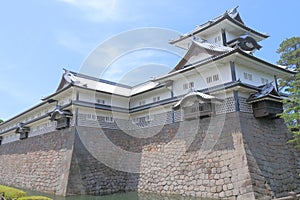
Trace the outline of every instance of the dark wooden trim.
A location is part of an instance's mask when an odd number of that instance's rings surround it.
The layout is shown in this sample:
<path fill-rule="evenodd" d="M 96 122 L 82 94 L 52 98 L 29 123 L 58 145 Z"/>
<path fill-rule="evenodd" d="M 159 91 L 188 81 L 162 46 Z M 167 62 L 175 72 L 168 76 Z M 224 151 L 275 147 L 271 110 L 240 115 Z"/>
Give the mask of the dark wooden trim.
<path fill-rule="evenodd" d="M 75 126 L 78 126 L 78 117 L 79 111 L 78 113 L 79 109 L 77 107 L 75 110 Z"/>
<path fill-rule="evenodd" d="M 278 89 L 279 91 L 278 81 L 277 77 L 278 76 L 274 75 L 275 86 L 277 91 L 279 92 Z"/>
<path fill-rule="evenodd" d="M 155 81 L 163 80 L 164 79 L 172 76 L 175 74 L 181 73 L 185 73 L 187 71 L 192 70 L 209 63 L 220 60 L 221 59 L 226 57 L 237 53 L 241 55 L 254 60 L 268 66 L 269 67 L 273 68 L 276 70 L 287 73 L 291 75 L 295 75 L 297 72 L 281 68 L 277 66 L 266 61 L 260 59 L 252 55 L 245 52 L 239 48 L 237 48 L 233 50 L 215 57 L 202 60 L 196 62 L 188 65 L 178 71 L 173 69 L 168 74 L 161 77 L 156 78 Z"/>
<path fill-rule="evenodd" d="M 174 98 L 174 90 L 173 83 L 172 81 L 171 90 L 171 98 Z"/>
<path fill-rule="evenodd" d="M 79 94 L 80 95 L 79 91 L 76 91 L 76 101 L 79 101 L 79 96 L 80 98 Z"/>
<path fill-rule="evenodd" d="M 175 113 L 173 107 L 171 111 L 172 119 L 172 123 L 175 123 Z"/>
<path fill-rule="evenodd" d="M 90 108 L 99 109 L 110 111 L 116 111 L 126 113 L 128 113 L 128 109 L 123 108 L 119 107 L 113 107 L 109 105 L 104 105 L 90 102 L 80 101 L 73 101 L 73 105 L 78 106 L 86 107 Z"/>
<path fill-rule="evenodd" d="M 227 42 L 226 33 L 225 29 L 221 29 L 222 35 L 223 46 L 227 46 Z"/>
<path fill-rule="evenodd" d="M 238 91 L 234 90 L 236 91 L 233 91 L 234 97 L 235 107 L 235 111 L 240 111 L 239 100 Z"/>
<path fill-rule="evenodd" d="M 236 76 L 235 63 L 232 61 L 230 61 L 230 65 L 231 73 L 232 81 L 236 81 Z"/>

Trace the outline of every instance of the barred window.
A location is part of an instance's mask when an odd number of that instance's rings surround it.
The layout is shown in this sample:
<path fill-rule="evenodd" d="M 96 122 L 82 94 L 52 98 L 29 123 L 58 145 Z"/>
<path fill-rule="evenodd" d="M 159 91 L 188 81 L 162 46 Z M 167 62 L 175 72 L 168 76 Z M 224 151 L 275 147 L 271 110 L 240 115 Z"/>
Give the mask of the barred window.
<path fill-rule="evenodd" d="M 141 100 L 139 103 L 140 106 L 145 105 L 146 101 L 145 100 Z"/>
<path fill-rule="evenodd" d="M 220 75 L 216 74 L 214 75 L 213 76 L 213 80 L 214 82 L 219 80 L 219 76 Z"/>
<path fill-rule="evenodd" d="M 244 77 L 247 81 L 248 80 L 252 81 L 252 74 L 245 72 L 244 73 Z"/>
<path fill-rule="evenodd" d="M 105 100 L 103 99 L 97 99 L 97 103 L 100 104 L 105 104 Z"/>
<path fill-rule="evenodd" d="M 195 86 L 195 85 L 193 81 L 186 83 L 183 84 L 183 88 L 184 90 L 192 88 L 196 87 Z"/>
<path fill-rule="evenodd" d="M 154 102 L 160 101 L 160 96 L 156 96 L 158 97 L 153 97 L 153 102 Z"/>
<path fill-rule="evenodd" d="M 105 122 L 109 122 L 110 123 L 114 122 L 114 120 L 112 116 L 105 116 Z"/>
<path fill-rule="evenodd" d="M 219 74 L 216 74 L 206 77 L 206 82 L 209 83 L 215 82 L 219 81 Z"/>
<path fill-rule="evenodd" d="M 89 114 L 86 115 L 86 119 L 89 120 L 96 120 L 97 118 L 98 117 L 94 114 L 89 113 Z"/>

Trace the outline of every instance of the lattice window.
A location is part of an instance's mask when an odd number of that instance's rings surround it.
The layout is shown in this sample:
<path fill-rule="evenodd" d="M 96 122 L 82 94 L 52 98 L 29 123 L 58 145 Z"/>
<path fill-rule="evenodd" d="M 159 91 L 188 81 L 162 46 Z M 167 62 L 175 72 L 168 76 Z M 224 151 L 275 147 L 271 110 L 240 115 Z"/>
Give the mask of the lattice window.
<path fill-rule="evenodd" d="M 243 112 L 249 113 L 253 113 L 252 105 L 246 102 L 247 98 L 241 97 L 239 97 L 239 103 L 240 111 Z"/>
<path fill-rule="evenodd" d="M 181 109 L 174 111 L 174 121 L 177 122 L 182 121 L 182 116 Z"/>
<path fill-rule="evenodd" d="M 222 114 L 226 113 L 235 112 L 235 102 L 233 97 L 229 97 L 224 100 L 222 104 L 216 104 L 215 108 L 216 112 L 216 114 Z"/>
<path fill-rule="evenodd" d="M 140 117 L 138 117 L 133 119 L 133 123 L 139 127 L 144 127 L 149 126 L 149 125 L 151 121 L 150 116 L 148 115 Z"/>

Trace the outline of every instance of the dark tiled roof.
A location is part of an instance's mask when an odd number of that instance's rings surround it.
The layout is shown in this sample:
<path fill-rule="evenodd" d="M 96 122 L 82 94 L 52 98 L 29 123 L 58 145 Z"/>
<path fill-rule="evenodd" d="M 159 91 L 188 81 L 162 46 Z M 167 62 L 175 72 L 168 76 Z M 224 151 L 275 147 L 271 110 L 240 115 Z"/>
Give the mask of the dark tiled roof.
<path fill-rule="evenodd" d="M 183 35 L 178 38 L 174 38 L 176 39 L 170 41 L 171 44 L 173 44 L 178 41 L 180 41 L 187 38 L 192 36 L 205 30 L 217 24 L 226 19 L 239 26 L 247 31 L 248 31 L 260 36 L 261 37 L 266 38 L 270 36 L 264 33 L 258 32 L 249 27 L 245 25 L 240 16 L 238 11 L 237 10 L 238 7 L 236 7 L 232 9 L 228 11 L 227 11 L 223 14 L 203 24 L 197 26 L 195 30 L 194 30 L 189 33 Z"/>
<path fill-rule="evenodd" d="M 266 84 L 259 88 L 260 90 L 258 92 L 251 95 L 250 96 L 246 101 L 250 103 L 261 99 L 263 99 L 267 97 L 278 99 L 282 99 L 282 98 L 271 82 L 271 83 Z"/>

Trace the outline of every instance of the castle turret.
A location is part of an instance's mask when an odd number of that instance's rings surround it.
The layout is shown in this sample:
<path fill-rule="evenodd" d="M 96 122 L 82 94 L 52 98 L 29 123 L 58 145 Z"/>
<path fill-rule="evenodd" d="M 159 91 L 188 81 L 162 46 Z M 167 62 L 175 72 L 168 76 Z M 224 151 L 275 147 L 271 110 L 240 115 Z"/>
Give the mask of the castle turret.
<path fill-rule="evenodd" d="M 223 14 L 203 24 L 197 26 L 194 30 L 189 33 L 182 35 L 178 38 L 171 40 L 169 43 L 184 49 L 188 49 L 191 44 L 191 41 L 196 38 L 200 38 L 208 42 L 213 43 L 224 46 L 228 46 L 232 47 L 237 46 L 246 51 L 251 51 L 262 48 L 257 43 L 269 37 L 267 34 L 259 32 L 245 25 L 245 24 L 241 18 L 239 13 L 237 9 L 239 7 L 235 7 L 229 11 L 227 11 Z"/>

